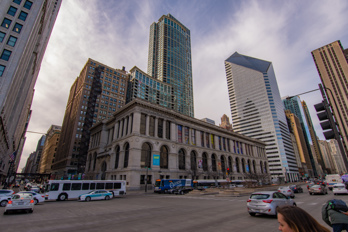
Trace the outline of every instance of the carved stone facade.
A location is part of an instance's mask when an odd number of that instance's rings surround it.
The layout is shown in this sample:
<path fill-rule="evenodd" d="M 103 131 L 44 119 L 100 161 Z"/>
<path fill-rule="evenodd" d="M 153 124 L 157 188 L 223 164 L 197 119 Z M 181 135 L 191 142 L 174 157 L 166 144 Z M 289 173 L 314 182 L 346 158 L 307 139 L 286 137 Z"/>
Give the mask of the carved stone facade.
<path fill-rule="evenodd" d="M 114 114 L 114 118 L 95 124 L 91 129 L 91 137 L 86 166 L 85 179 L 118 179 L 127 180 L 127 190 L 135 190 L 144 189 L 146 181 L 151 186 L 158 178 L 191 178 L 198 179 L 229 178 L 233 180 L 241 180 L 247 177 L 249 172 L 269 176 L 268 162 L 265 153 L 265 144 L 259 140 L 253 139 L 243 135 L 229 131 L 219 127 L 188 116 L 183 115 L 172 110 L 139 99 L 135 99 Z"/>

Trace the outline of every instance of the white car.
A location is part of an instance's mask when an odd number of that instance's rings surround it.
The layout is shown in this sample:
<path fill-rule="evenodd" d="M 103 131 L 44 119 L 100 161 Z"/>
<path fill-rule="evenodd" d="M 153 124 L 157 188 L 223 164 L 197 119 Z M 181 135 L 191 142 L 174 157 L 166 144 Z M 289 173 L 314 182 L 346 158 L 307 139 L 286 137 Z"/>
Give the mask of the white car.
<path fill-rule="evenodd" d="M 34 199 L 34 201 L 35 205 L 39 203 L 41 203 L 45 201 L 45 195 L 43 194 L 38 193 L 34 191 L 22 191 L 18 193 L 31 193 L 33 195 Z"/>
<path fill-rule="evenodd" d="M 7 205 L 8 201 L 11 197 L 12 196 L 0 195 L 0 205 L 1 207 L 5 207 Z"/>
<path fill-rule="evenodd" d="M 278 188 L 278 192 L 282 193 L 287 196 L 293 198 L 295 198 L 295 195 L 292 189 L 288 186 L 281 186 Z"/>
<path fill-rule="evenodd" d="M 80 195 L 78 198 L 81 201 L 101 200 L 103 199 L 107 200 L 111 200 L 109 199 L 113 198 L 113 194 L 111 192 L 104 190 L 94 190 L 96 191 L 88 192 L 90 193 Z"/>
<path fill-rule="evenodd" d="M 30 193 L 17 193 L 12 196 L 12 197 L 8 202 L 5 208 L 4 214 L 7 214 L 11 211 L 23 211 L 23 210 L 29 213 L 32 213 L 34 208 L 34 199 L 32 194 Z"/>
<path fill-rule="evenodd" d="M 333 187 L 333 191 L 334 195 L 343 194 L 348 194 L 348 190 L 346 189 L 344 184 L 340 183 L 336 184 L 334 184 Z"/>

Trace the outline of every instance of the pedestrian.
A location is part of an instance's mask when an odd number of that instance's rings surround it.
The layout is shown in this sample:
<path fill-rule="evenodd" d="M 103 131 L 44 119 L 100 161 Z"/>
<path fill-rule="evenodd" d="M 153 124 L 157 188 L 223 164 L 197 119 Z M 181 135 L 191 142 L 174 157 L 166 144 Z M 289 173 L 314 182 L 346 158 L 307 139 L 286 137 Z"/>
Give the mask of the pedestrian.
<path fill-rule="evenodd" d="M 322 208 L 322 218 L 327 224 L 333 228 L 333 232 L 340 232 L 343 230 L 344 230 L 348 231 L 348 212 L 346 212 L 340 211 L 340 212 L 333 209 L 329 206 L 329 200 Z"/>
<path fill-rule="evenodd" d="M 330 230 L 325 227 L 317 222 L 311 215 L 304 210 L 296 206 L 284 206 L 277 209 L 277 216 L 279 224 L 279 228 L 278 226 L 279 231 L 286 232 L 330 232 Z"/>

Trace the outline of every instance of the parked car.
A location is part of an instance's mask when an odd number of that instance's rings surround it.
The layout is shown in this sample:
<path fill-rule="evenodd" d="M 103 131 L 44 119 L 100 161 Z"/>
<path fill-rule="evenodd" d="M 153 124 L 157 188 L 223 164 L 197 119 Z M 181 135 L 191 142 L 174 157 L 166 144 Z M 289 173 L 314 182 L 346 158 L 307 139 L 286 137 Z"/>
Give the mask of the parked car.
<path fill-rule="evenodd" d="M 174 193 L 178 195 L 179 193 L 179 195 L 183 195 L 187 193 L 188 193 L 194 189 L 191 188 L 183 187 L 179 187 L 179 189 L 178 187 Z"/>
<path fill-rule="evenodd" d="M 25 211 L 29 213 L 32 213 L 34 208 L 34 199 L 32 194 L 30 193 L 17 193 L 13 195 L 11 199 L 9 199 L 7 204 L 5 208 L 4 214 L 7 214 L 12 211 Z"/>
<path fill-rule="evenodd" d="M 344 184 L 340 183 L 336 183 L 338 184 L 334 184 L 333 187 L 333 191 L 334 195 L 343 194 L 348 194 L 348 190 L 346 189 Z"/>
<path fill-rule="evenodd" d="M 79 200 L 82 201 L 100 200 L 104 199 L 107 200 L 111 200 L 109 199 L 113 198 L 113 194 L 111 192 L 104 190 L 94 190 L 96 191 L 92 191 L 86 194 L 83 194 L 78 197 Z"/>
<path fill-rule="evenodd" d="M 258 191 L 260 192 L 256 192 L 252 193 L 247 201 L 247 208 L 248 212 L 251 216 L 255 216 L 256 214 L 277 215 L 276 209 L 281 206 L 288 205 L 292 206 L 296 206 L 296 204 L 293 199 L 277 191 Z"/>
<path fill-rule="evenodd" d="M 303 193 L 303 190 L 301 186 L 299 185 L 291 185 L 289 186 L 291 190 L 293 190 L 294 193 Z"/>
<path fill-rule="evenodd" d="M 43 194 L 38 193 L 34 191 L 22 191 L 18 193 L 31 193 L 33 195 L 34 199 L 34 201 L 35 205 L 41 203 L 45 201 L 45 195 Z"/>
<path fill-rule="evenodd" d="M 328 194 L 328 190 L 327 190 L 326 186 L 322 185 L 314 185 L 310 187 L 309 190 L 309 194 L 311 195 L 316 194 L 320 194 L 325 195 L 323 194 Z"/>
<path fill-rule="evenodd" d="M 296 197 L 295 196 L 294 191 L 288 186 L 281 186 L 278 188 L 278 192 L 280 192 L 287 196 L 288 196 L 292 198 Z"/>

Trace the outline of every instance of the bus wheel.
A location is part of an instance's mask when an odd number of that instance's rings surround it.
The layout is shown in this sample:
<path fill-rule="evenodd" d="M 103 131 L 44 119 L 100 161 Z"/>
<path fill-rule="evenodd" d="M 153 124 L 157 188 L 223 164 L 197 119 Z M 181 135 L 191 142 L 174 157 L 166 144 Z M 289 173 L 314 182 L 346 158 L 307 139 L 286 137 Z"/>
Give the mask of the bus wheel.
<path fill-rule="evenodd" d="M 67 199 L 67 195 L 65 194 L 61 194 L 58 196 L 58 200 L 61 201 L 65 201 Z"/>

